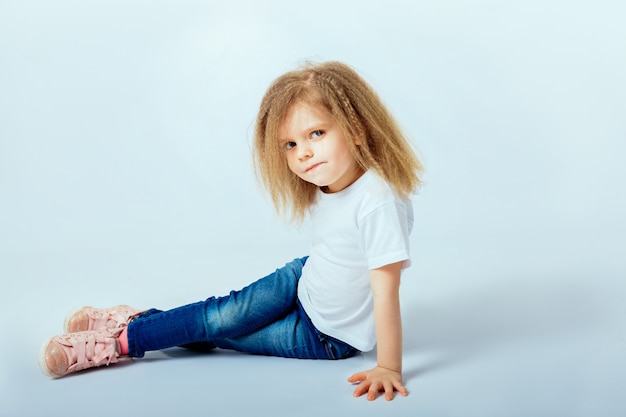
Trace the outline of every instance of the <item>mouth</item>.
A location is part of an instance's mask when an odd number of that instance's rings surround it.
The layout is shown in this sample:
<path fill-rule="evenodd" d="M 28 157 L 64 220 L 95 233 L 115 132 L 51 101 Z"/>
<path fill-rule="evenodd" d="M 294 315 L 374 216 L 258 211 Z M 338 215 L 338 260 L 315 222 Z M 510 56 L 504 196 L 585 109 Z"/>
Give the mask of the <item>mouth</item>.
<path fill-rule="evenodd" d="M 325 162 L 319 162 L 321 163 L 317 163 L 305 169 L 305 172 L 309 172 L 316 169 L 318 167 L 324 163 Z"/>

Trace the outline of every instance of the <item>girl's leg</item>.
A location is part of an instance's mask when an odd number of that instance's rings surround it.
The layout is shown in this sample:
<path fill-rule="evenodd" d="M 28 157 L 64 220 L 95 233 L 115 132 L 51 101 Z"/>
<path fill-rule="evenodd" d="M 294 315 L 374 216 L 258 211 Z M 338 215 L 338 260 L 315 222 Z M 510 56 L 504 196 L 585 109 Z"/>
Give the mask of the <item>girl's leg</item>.
<path fill-rule="evenodd" d="M 127 331 L 129 348 L 129 355 L 137 357 L 142 357 L 148 351 L 193 344 L 200 342 L 215 344 L 216 340 L 234 340 L 255 332 L 283 318 L 295 309 L 297 297 L 297 284 L 306 258 L 296 259 L 273 273 L 238 291 L 233 291 L 227 296 L 217 298 L 212 297 L 202 302 L 195 303 L 166 311 L 150 310 L 142 314 L 129 323 Z"/>
<path fill-rule="evenodd" d="M 216 347 L 235 350 L 248 353 L 304 359 L 343 359 L 353 356 L 358 351 L 350 345 L 326 335 L 315 328 L 299 302 L 297 302 L 296 308 L 285 317 L 262 328 L 252 333 L 235 338 L 218 339 L 212 342 Z"/>

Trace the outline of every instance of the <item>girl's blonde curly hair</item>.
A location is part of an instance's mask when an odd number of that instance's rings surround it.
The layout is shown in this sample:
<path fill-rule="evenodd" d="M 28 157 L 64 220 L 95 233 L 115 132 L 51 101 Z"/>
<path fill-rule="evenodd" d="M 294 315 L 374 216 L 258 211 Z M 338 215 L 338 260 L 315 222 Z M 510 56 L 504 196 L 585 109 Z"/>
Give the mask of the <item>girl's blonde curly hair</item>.
<path fill-rule="evenodd" d="M 394 188 L 401 197 L 406 198 L 418 189 L 421 183 L 420 176 L 423 168 L 397 123 L 375 92 L 361 77 L 358 73 L 344 63 L 331 61 L 317 64 L 307 63 L 302 68 L 288 72 L 275 80 L 267 90 L 261 102 L 254 133 L 254 163 L 258 178 L 269 193 L 278 213 L 290 212 L 292 220 L 301 221 L 310 205 L 314 203 L 318 187 L 301 179 L 289 169 L 284 149 L 280 146 L 279 133 L 292 106 L 297 103 L 320 106 L 330 112 L 341 129 L 357 162 L 364 170 L 373 169 Z"/>

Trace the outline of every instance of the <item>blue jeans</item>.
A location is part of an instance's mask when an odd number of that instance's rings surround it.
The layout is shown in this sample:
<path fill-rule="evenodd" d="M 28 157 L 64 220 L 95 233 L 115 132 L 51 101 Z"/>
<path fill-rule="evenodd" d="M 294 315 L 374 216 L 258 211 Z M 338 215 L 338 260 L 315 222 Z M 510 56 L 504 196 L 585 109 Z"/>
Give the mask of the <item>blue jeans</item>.
<path fill-rule="evenodd" d="M 271 274 L 238 291 L 233 291 L 225 297 L 212 297 L 207 300 L 164 311 L 154 309 L 146 311 L 128 324 L 129 355 L 142 358 L 145 352 L 179 346 L 200 350 L 208 350 L 216 347 L 257 354 L 306 359 L 340 359 L 352 356 L 358 351 L 350 345 L 326 335 L 316 329 L 297 299 L 297 284 L 307 257 L 291 261 Z"/>

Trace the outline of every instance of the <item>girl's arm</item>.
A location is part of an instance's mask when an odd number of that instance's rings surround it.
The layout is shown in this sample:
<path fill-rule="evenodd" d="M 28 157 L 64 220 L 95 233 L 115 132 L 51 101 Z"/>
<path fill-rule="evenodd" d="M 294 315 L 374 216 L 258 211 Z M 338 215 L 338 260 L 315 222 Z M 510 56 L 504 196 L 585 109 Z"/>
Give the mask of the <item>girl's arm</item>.
<path fill-rule="evenodd" d="M 377 397 L 379 392 L 384 391 L 386 400 L 392 400 L 394 389 L 405 397 L 408 393 L 402 382 L 402 329 L 399 296 L 400 275 L 402 262 L 398 262 L 370 271 L 372 291 L 373 295 L 377 345 L 377 366 L 371 370 L 354 374 L 347 380 L 352 383 L 360 382 L 354 392 L 354 396 L 361 396 L 368 391 L 368 400 L 373 400 Z"/>

